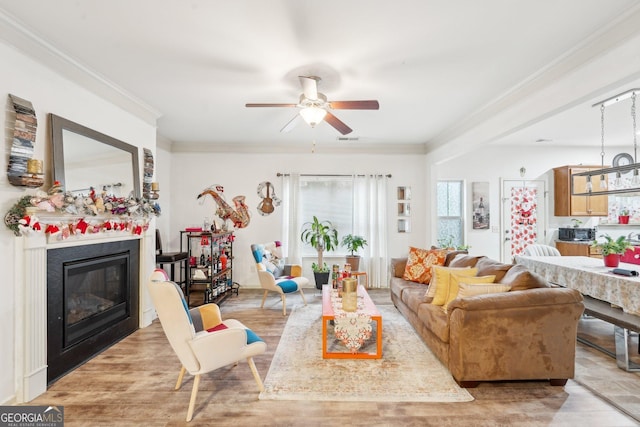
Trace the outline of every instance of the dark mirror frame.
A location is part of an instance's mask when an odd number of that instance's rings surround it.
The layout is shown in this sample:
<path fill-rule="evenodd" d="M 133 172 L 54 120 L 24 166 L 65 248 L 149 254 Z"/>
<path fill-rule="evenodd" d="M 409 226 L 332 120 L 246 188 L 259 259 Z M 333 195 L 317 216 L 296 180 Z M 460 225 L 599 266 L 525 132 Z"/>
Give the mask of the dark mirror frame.
<path fill-rule="evenodd" d="M 53 179 L 61 184 L 63 188 L 66 188 L 65 175 L 63 130 L 65 130 L 81 135 L 96 141 L 96 142 L 108 145 L 130 153 L 132 157 L 133 187 L 133 193 L 135 198 L 140 198 L 141 194 L 138 153 L 138 148 L 134 146 L 74 122 L 53 114 L 49 114 L 50 118 L 53 162 Z"/>

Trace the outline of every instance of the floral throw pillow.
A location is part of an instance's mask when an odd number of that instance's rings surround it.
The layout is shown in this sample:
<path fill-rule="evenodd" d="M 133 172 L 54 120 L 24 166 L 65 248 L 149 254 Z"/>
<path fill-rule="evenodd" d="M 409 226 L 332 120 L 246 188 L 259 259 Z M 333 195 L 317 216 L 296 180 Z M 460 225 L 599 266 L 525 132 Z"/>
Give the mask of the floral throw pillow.
<path fill-rule="evenodd" d="M 446 250 L 438 249 L 433 249 L 429 250 L 412 247 L 410 246 L 408 258 L 404 274 L 402 279 L 424 284 L 429 284 L 432 274 L 432 266 L 437 265 L 443 265 L 446 257 Z"/>

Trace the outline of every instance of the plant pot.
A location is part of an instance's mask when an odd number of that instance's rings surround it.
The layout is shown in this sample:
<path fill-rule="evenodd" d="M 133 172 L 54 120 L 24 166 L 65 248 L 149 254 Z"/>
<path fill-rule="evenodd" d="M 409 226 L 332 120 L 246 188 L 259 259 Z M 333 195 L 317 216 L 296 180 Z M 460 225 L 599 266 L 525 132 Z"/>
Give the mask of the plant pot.
<path fill-rule="evenodd" d="M 329 278 L 330 272 L 314 272 L 314 277 L 317 290 L 318 289 L 322 289 L 322 285 L 330 283 L 329 282 Z"/>
<path fill-rule="evenodd" d="M 355 256 L 346 256 L 346 263 L 350 265 L 351 267 L 351 271 L 354 272 L 360 271 L 359 270 L 360 258 L 362 258 L 358 255 L 353 255 Z"/>
<path fill-rule="evenodd" d="M 618 223 L 621 224 L 628 224 L 629 222 L 629 215 L 620 215 L 618 218 Z"/>
<path fill-rule="evenodd" d="M 614 267 L 612 268 L 618 267 L 620 260 L 621 255 L 619 254 L 610 254 L 603 257 L 605 266 L 608 267 Z"/>

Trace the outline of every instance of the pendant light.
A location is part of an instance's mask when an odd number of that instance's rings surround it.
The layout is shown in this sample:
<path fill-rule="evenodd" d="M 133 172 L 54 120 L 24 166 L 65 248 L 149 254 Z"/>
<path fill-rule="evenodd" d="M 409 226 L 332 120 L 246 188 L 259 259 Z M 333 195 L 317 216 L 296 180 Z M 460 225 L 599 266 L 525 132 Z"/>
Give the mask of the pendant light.
<path fill-rule="evenodd" d="M 614 194 L 640 195 L 640 164 L 637 157 L 637 136 L 636 99 L 640 91 L 637 87 L 636 89 L 631 89 L 600 102 L 593 105 L 593 107 L 600 107 L 600 118 L 601 132 L 600 136 L 601 148 L 600 154 L 601 160 L 601 169 L 578 173 L 572 175 L 572 195 L 577 196 L 605 195 Z M 605 142 L 605 127 L 604 118 L 605 108 L 616 103 L 631 98 L 631 112 L 633 132 L 633 163 L 624 165 L 617 165 L 605 168 L 604 162 L 605 152 L 604 144 Z M 574 177 L 584 177 L 586 181 L 583 192 L 575 192 Z M 592 180 L 593 176 L 599 176 L 599 181 L 598 189 L 594 188 Z M 632 176 L 631 180 L 624 181 L 621 176 L 632 171 Z M 609 174 L 615 174 L 612 183 L 608 182 Z M 630 161 L 631 155 L 625 155 Z"/>

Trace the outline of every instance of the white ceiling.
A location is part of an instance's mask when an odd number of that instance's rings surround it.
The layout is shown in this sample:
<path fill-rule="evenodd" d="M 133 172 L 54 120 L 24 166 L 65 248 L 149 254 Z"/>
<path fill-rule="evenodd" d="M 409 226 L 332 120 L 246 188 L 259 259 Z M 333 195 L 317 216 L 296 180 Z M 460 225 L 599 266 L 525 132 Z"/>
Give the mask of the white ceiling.
<path fill-rule="evenodd" d="M 338 144 L 339 133 L 324 122 L 313 129 L 302 123 L 285 135 L 279 131 L 296 113 L 296 108 L 245 108 L 245 103 L 295 103 L 302 92 L 297 75 L 315 75 L 322 78 L 319 89 L 331 100 L 378 99 L 380 111 L 333 111 L 361 141 L 340 143 L 428 147 L 433 142 L 444 143 L 473 114 L 486 111 L 504 97 L 585 44 L 606 36 L 624 16 L 638 13 L 639 0 L 323 0 L 247 0 L 225 1 L 195 0 L 0 0 L 0 22 L 4 25 L 2 35 L 8 43 L 17 44 L 18 38 L 7 36 L 7 27 L 17 30 L 71 63 L 124 91 L 158 117 L 158 134 L 179 146 L 267 146 L 294 147 L 314 139 L 319 144 Z M 599 142 L 599 114 L 585 102 L 557 116 L 516 133 L 516 140 L 531 142 L 543 137 L 570 144 L 590 139 Z M 37 55 L 44 62 L 51 61 L 47 55 Z"/>

